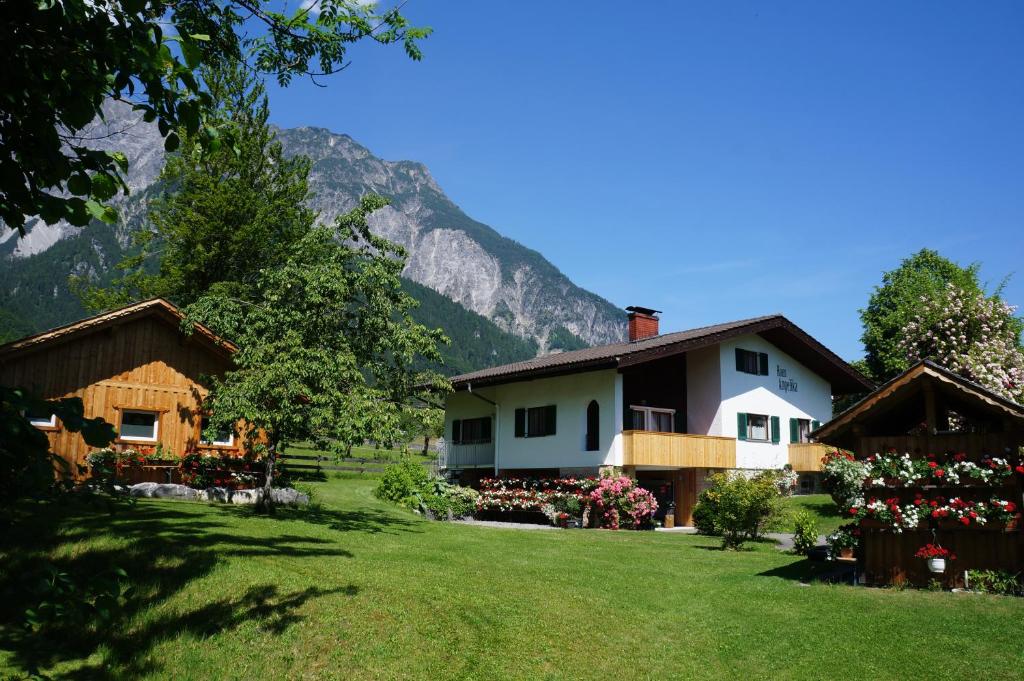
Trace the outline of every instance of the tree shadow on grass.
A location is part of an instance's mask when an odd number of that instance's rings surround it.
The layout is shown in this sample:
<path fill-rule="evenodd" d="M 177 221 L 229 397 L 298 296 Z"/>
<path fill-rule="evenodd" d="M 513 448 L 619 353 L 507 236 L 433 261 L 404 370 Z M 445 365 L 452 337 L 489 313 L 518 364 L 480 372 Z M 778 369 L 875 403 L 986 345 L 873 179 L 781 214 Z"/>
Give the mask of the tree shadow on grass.
<path fill-rule="evenodd" d="M 421 520 L 402 518 L 393 513 L 371 509 L 349 510 L 328 509 L 317 505 L 304 508 L 287 508 L 278 510 L 276 518 L 301 521 L 342 532 L 358 532 L 372 534 L 396 534 L 400 532 L 422 532 Z"/>
<path fill-rule="evenodd" d="M 854 571 L 852 566 L 831 561 L 825 561 L 804 559 L 793 563 L 759 573 L 757 576 L 768 577 L 776 577 L 803 583 L 817 582 L 843 584 L 854 584 Z"/>
<path fill-rule="evenodd" d="M 254 620 L 263 631 L 277 636 L 301 618 L 297 611 L 308 601 L 339 593 L 353 597 L 359 590 L 354 584 L 328 590 L 314 587 L 283 592 L 274 584 L 253 585 L 244 594 L 205 599 L 189 610 L 133 620 L 143 611 L 168 601 L 195 580 L 203 578 L 228 557 L 286 556 L 294 558 L 353 557 L 352 553 L 325 539 L 287 534 L 233 532 L 214 517 L 164 504 L 141 504 L 111 516 L 81 504 L 61 507 L 35 504 L 31 517 L 11 527 L 0 545 L 4 563 L 0 581 L 0 648 L 11 651 L 11 661 L 26 672 L 63 665 L 81 669 L 61 675 L 66 678 L 98 679 L 133 678 L 158 670 L 147 654 L 162 640 L 184 634 L 204 638 Z M 82 593 L 116 566 L 128 574 L 119 580 L 135 593 L 121 608 L 114 608 L 107 624 L 95 616 L 54 618 L 37 632 L 23 627 L 25 610 L 38 607 L 41 598 L 54 598 L 37 586 L 51 568 L 67 575 Z M 83 550 L 52 553 L 62 545 L 96 535 L 114 539 L 87 545 Z M 91 657 L 101 645 L 103 650 L 101 667 Z"/>

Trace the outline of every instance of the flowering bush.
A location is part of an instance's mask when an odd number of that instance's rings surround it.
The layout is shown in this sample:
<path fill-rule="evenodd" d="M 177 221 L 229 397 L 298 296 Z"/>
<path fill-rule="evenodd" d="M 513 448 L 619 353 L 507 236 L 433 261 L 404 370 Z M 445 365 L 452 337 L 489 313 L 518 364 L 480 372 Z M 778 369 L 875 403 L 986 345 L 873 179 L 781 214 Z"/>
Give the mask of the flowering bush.
<path fill-rule="evenodd" d="M 257 484 L 258 475 L 256 469 L 258 465 L 246 458 L 212 456 L 195 453 L 190 453 L 181 458 L 179 468 L 183 484 L 198 489 L 205 489 L 211 487 L 222 487 L 232 489 L 252 487 Z M 280 472 L 274 479 L 275 486 L 287 486 L 286 478 Z"/>
<path fill-rule="evenodd" d="M 840 450 L 836 450 L 823 457 L 822 482 L 824 487 L 831 495 L 836 504 L 841 508 L 850 506 L 853 500 L 860 496 L 863 484 L 869 473 L 869 465 L 865 462 L 857 461 L 851 453 Z"/>
<path fill-rule="evenodd" d="M 624 476 L 618 477 L 541 479 L 529 478 L 490 478 L 480 481 L 480 495 L 476 501 L 477 511 L 529 511 L 542 512 L 555 524 L 566 524 L 581 512 L 589 513 L 590 524 L 610 529 L 628 528 L 637 529 L 650 526 L 658 505 L 652 493 L 636 485 L 634 479 Z"/>
<path fill-rule="evenodd" d="M 657 510 L 658 504 L 653 494 L 644 488 L 638 487 L 633 479 L 626 476 L 600 478 L 596 488 L 590 492 L 589 498 L 597 514 L 597 522 L 599 526 L 608 529 L 619 529 L 621 524 L 630 529 L 641 529 L 650 525 L 654 514 Z"/>
<path fill-rule="evenodd" d="M 956 560 L 956 556 L 949 550 L 936 544 L 928 543 L 917 550 L 914 557 L 921 559 L 932 559 L 939 558 L 951 560 Z"/>
<path fill-rule="evenodd" d="M 834 560 L 840 556 L 844 549 L 850 549 L 855 550 L 858 548 L 862 532 L 858 524 L 854 523 L 849 523 L 840 527 L 834 532 L 827 536 L 826 541 L 828 545 L 828 560 Z"/>
<path fill-rule="evenodd" d="M 791 464 L 786 464 L 784 468 L 779 472 L 776 481 L 777 486 L 780 494 L 784 496 L 791 496 L 797 488 L 799 477 L 798 473 L 792 469 Z"/>
<path fill-rule="evenodd" d="M 859 522 L 870 520 L 876 521 L 898 533 L 906 529 L 916 528 L 922 519 L 924 512 L 919 503 L 900 504 L 900 500 L 896 498 L 880 499 L 872 497 L 866 501 L 862 498 L 856 499 L 847 512 L 848 517 Z"/>
<path fill-rule="evenodd" d="M 981 292 L 969 292 L 950 283 L 943 296 L 936 300 L 923 299 L 920 311 L 903 329 L 899 346 L 911 363 L 924 358 L 932 359 L 948 369 L 1009 399 L 1020 402 L 1024 399 L 1024 356 L 1019 343 L 1020 323 L 1014 316 L 1015 309 L 995 296 L 988 298 Z"/>

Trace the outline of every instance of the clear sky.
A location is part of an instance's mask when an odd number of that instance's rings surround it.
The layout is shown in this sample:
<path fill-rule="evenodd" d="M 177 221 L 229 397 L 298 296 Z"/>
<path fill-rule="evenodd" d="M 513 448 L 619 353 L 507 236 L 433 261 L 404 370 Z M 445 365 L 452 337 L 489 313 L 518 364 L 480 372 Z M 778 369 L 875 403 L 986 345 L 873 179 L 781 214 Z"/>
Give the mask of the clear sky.
<path fill-rule="evenodd" d="M 352 53 L 352 66 L 320 88 L 303 81 L 281 91 L 271 87 L 272 117 L 281 126 L 314 125 L 349 134 L 383 158 L 424 162 L 452 200 L 471 216 L 545 255 L 576 283 L 622 306 L 636 304 L 663 310 L 663 331 L 776 312 L 783 313 L 848 360 L 861 356 L 859 311 L 883 272 L 925 245 L 961 263 L 981 261 L 983 278 L 994 284 L 1019 267 L 1024 241 L 1024 3 L 850 2 L 586 2 L 411 0 L 404 11 L 416 24 L 433 26 L 422 63 L 411 62 L 398 48 L 362 47 Z M 1005 291 L 1008 301 L 1024 306 L 1024 272 L 1017 273 Z"/>

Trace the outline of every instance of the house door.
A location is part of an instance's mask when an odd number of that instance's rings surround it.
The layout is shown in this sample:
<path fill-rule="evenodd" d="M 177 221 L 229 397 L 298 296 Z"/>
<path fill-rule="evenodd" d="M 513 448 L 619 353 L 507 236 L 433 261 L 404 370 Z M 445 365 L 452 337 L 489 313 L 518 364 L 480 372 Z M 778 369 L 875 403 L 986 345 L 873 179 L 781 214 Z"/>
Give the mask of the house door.
<path fill-rule="evenodd" d="M 676 526 L 693 526 L 693 512 L 697 499 L 697 469 L 689 468 L 676 471 L 674 475 L 675 503 L 676 509 L 675 520 Z"/>

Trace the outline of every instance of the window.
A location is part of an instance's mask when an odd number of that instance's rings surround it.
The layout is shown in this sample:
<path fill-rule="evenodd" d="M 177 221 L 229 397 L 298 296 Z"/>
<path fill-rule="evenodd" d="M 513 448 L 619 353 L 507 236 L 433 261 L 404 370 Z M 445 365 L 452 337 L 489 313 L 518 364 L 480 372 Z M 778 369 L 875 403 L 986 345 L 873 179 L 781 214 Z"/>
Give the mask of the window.
<path fill-rule="evenodd" d="M 757 375 L 768 375 L 768 357 L 767 353 L 761 353 L 737 348 L 735 349 L 736 359 L 736 371 Z"/>
<path fill-rule="evenodd" d="M 481 417 L 472 419 L 452 420 L 452 444 L 479 444 L 490 443 L 492 440 L 492 422 L 491 417 Z"/>
<path fill-rule="evenodd" d="M 642 430 L 654 432 L 674 432 L 674 410 L 657 408 L 642 406 L 631 406 L 632 422 L 632 430 Z"/>
<path fill-rule="evenodd" d="M 149 411 L 122 410 L 119 438 L 123 440 L 144 441 L 156 441 L 158 434 L 158 413 Z"/>
<path fill-rule="evenodd" d="M 41 428 L 56 428 L 56 414 L 52 413 L 48 414 L 44 412 L 36 412 L 28 408 L 24 413 L 25 416 L 34 427 Z"/>
<path fill-rule="evenodd" d="M 780 441 L 780 417 L 757 414 L 737 413 L 737 439 L 756 442 L 770 442 L 777 445 Z"/>
<path fill-rule="evenodd" d="M 747 414 L 747 439 L 753 441 L 769 441 L 769 436 L 768 415 Z"/>
<path fill-rule="evenodd" d="M 597 401 L 592 400 L 587 407 L 586 422 L 586 436 L 585 445 L 586 451 L 597 451 L 599 448 L 599 428 L 600 422 L 599 405 Z"/>
<path fill-rule="evenodd" d="M 542 437 L 556 434 L 556 405 L 549 405 L 544 407 L 522 408 L 516 409 L 514 416 L 515 420 L 514 437 Z"/>
<path fill-rule="evenodd" d="M 212 440 L 208 440 L 205 435 L 205 431 L 209 426 L 209 417 L 203 417 L 201 423 L 201 428 L 200 443 L 205 445 L 228 446 L 233 446 L 234 432 L 230 429 L 219 429 Z"/>
<path fill-rule="evenodd" d="M 790 418 L 790 443 L 810 443 L 810 433 L 818 429 L 821 425 L 819 421 L 810 419 Z"/>

